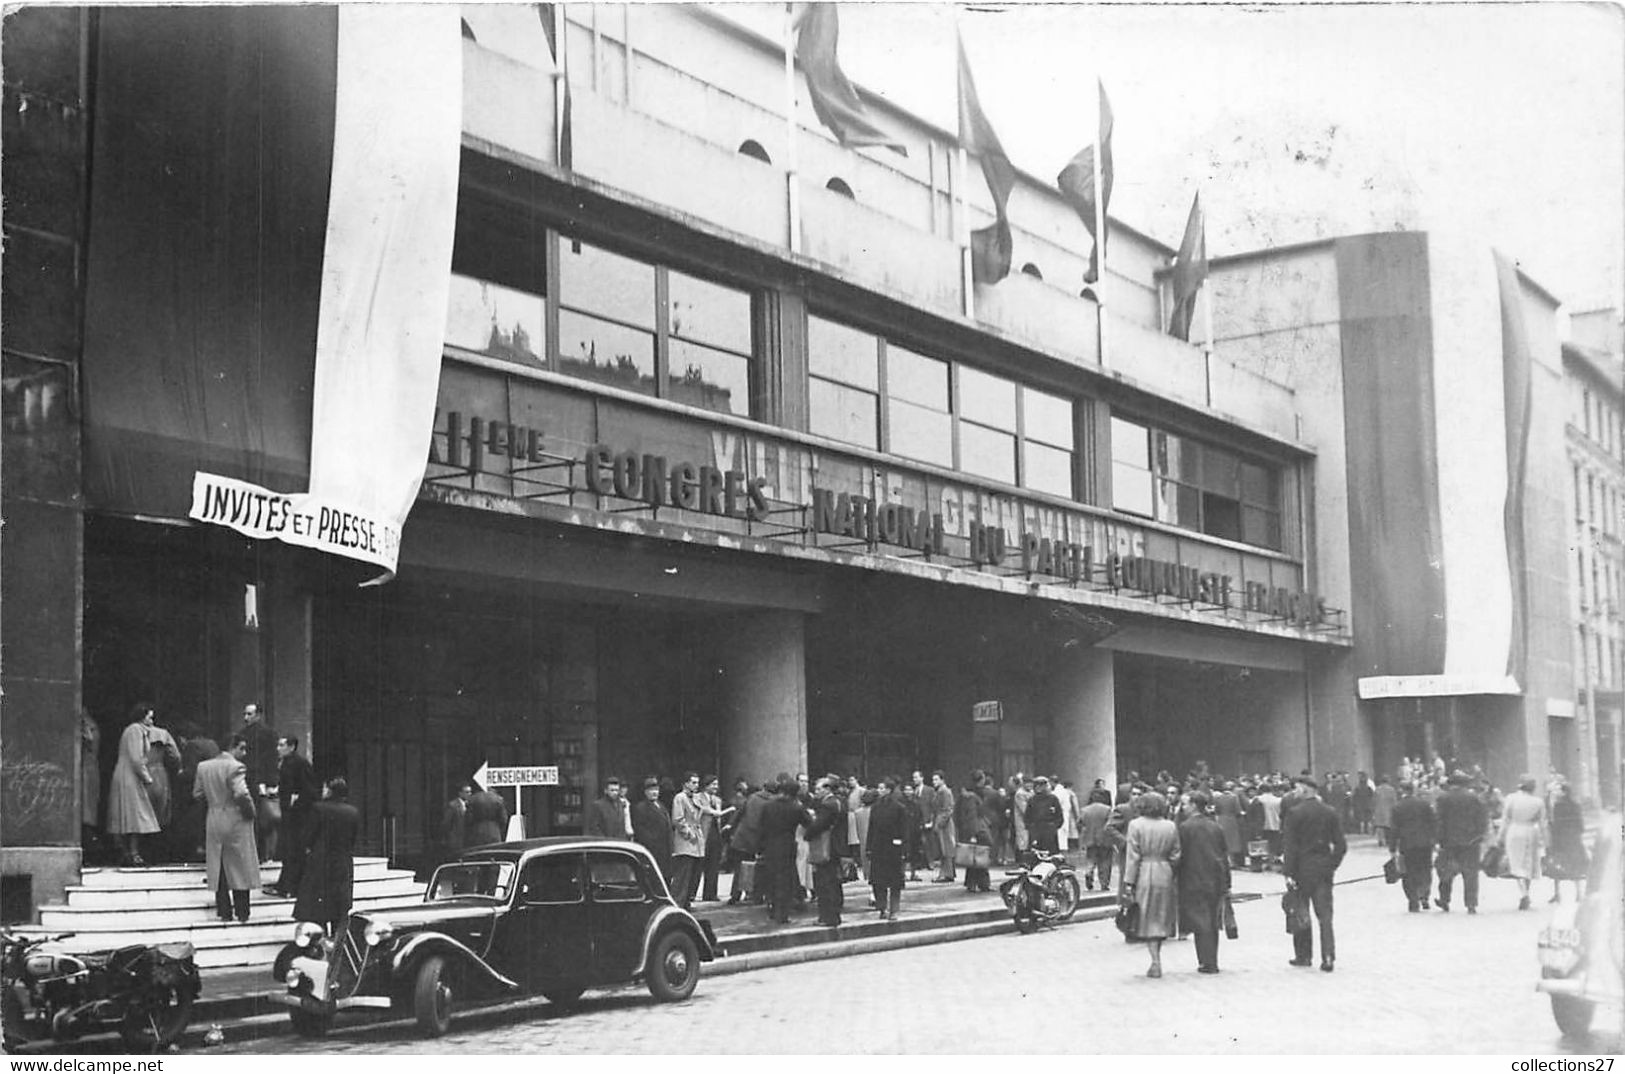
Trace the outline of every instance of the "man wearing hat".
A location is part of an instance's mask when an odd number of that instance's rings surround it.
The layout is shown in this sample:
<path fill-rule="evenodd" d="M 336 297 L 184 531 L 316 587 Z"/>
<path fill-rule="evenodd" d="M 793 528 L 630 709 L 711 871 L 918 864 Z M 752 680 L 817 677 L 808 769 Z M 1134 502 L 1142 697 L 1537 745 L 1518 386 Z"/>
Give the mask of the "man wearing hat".
<path fill-rule="evenodd" d="M 1298 800 L 1283 822 L 1283 869 L 1290 890 L 1296 890 L 1312 909 L 1319 926 L 1322 972 L 1333 972 L 1335 957 L 1335 943 L 1333 929 L 1333 877 L 1346 853 L 1347 846 L 1338 814 L 1320 799 L 1318 783 L 1311 774 L 1297 776 Z M 1293 932 L 1294 954 L 1291 965 L 1305 967 L 1312 964 L 1313 938 L 1309 928 Z"/>
<path fill-rule="evenodd" d="M 1064 811 L 1057 796 L 1053 793 L 1049 777 L 1040 775 L 1033 779 L 1034 791 L 1027 803 L 1024 817 L 1031 847 L 1053 853 L 1060 853 L 1059 834 L 1064 818 Z"/>
<path fill-rule="evenodd" d="M 1436 904 L 1439 910 L 1449 913 L 1454 876 L 1459 873 L 1462 877 L 1463 898 L 1469 914 L 1477 914 L 1481 843 L 1488 826 L 1488 813 L 1482 801 L 1469 791 L 1469 778 L 1458 770 L 1447 779 L 1447 789 L 1434 804 L 1438 828 L 1438 848 L 1436 865 L 1439 883 Z"/>

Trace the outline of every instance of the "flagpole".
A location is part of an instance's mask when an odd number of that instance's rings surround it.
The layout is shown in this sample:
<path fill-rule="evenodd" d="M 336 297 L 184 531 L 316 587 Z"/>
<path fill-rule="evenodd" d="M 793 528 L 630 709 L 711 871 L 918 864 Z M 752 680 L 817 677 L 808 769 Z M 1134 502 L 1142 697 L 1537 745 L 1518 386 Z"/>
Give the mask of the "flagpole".
<path fill-rule="evenodd" d="M 786 185 L 788 228 L 788 248 L 793 254 L 800 251 L 800 217 L 798 167 L 798 139 L 797 100 L 794 43 L 794 5 L 786 2 L 784 24 L 785 78 L 787 138 L 786 165 Z"/>
<path fill-rule="evenodd" d="M 975 319 L 974 278 L 968 209 L 968 154 L 961 144 L 957 149 L 958 177 L 954 185 L 959 207 L 958 222 L 964 314 L 969 319 Z"/>
<path fill-rule="evenodd" d="M 555 68 L 553 79 L 554 86 L 555 162 L 562 166 L 566 166 L 564 150 L 565 140 L 565 126 L 567 114 L 565 97 L 568 85 L 567 52 L 566 46 L 567 24 L 564 3 L 555 3 L 552 8 L 552 20 L 556 45 Z"/>
<path fill-rule="evenodd" d="M 1204 279 L 1201 286 L 1204 321 L 1204 364 L 1207 382 L 1207 404 L 1212 407 L 1211 369 L 1214 350 L 1214 339 L 1211 274 Z"/>
<path fill-rule="evenodd" d="M 1106 267 L 1105 220 L 1106 214 L 1102 172 L 1103 132 L 1098 121 L 1103 112 L 1103 84 L 1097 76 L 1097 129 L 1092 163 L 1095 218 L 1096 269 L 1095 292 L 1097 307 L 1097 343 L 1099 363 L 1104 368 L 1110 368 L 1107 353 L 1107 304 L 1105 298 Z"/>

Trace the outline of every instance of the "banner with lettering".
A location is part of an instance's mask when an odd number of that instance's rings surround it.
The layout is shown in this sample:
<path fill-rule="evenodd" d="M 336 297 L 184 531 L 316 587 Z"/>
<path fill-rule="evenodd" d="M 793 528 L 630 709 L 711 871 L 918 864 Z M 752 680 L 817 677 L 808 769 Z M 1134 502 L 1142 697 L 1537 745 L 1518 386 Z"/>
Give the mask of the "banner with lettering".
<path fill-rule="evenodd" d="M 252 538 L 273 540 L 365 561 L 392 572 L 399 557 L 400 526 L 347 509 L 343 504 L 312 494 L 282 494 L 242 480 L 201 472 L 194 475 L 190 519 L 225 526 Z"/>

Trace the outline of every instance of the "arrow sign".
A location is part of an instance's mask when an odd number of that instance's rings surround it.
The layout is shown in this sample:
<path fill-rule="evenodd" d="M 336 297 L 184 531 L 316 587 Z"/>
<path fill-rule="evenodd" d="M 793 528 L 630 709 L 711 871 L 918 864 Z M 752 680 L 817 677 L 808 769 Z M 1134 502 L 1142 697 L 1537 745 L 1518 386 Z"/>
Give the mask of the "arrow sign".
<path fill-rule="evenodd" d="M 472 777 L 473 781 L 483 787 L 553 786 L 559 784 L 559 770 L 557 766 L 526 766 L 492 767 L 483 762 L 481 767 Z"/>

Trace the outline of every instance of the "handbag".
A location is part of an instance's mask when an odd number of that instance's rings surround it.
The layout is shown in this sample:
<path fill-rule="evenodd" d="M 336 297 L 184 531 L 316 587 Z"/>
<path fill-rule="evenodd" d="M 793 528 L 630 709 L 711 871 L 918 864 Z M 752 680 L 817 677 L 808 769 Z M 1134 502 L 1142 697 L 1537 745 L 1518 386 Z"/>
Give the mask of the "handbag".
<path fill-rule="evenodd" d="M 1238 938 L 1239 931 L 1231 899 L 1226 894 L 1222 907 L 1222 920 L 1224 933 L 1227 939 L 1234 940 Z"/>
<path fill-rule="evenodd" d="M 1497 844 L 1489 847 L 1484 853 L 1481 859 L 1481 869 L 1485 875 L 1494 878 L 1505 877 L 1508 873 L 1506 866 L 1504 848 Z"/>
<path fill-rule="evenodd" d="M 807 838 L 808 848 L 808 863 L 814 865 L 827 864 L 830 860 L 830 834 L 827 829 L 818 835 Z"/>
<path fill-rule="evenodd" d="M 1399 882 L 1405 874 L 1403 860 L 1396 856 L 1392 856 L 1384 862 L 1383 871 L 1385 882 L 1391 885 Z"/>
<path fill-rule="evenodd" d="M 1120 905 L 1113 923 L 1126 938 L 1133 938 L 1137 936 L 1139 924 L 1139 905 L 1133 901 Z"/>
<path fill-rule="evenodd" d="M 991 867 L 991 848 L 985 845 L 968 843 L 960 843 L 956 845 L 955 856 L 955 867 L 969 869 L 973 868 L 982 869 L 987 869 Z"/>
<path fill-rule="evenodd" d="M 1307 931 L 1312 927 L 1307 900 L 1303 893 L 1295 889 L 1290 889 L 1282 895 L 1281 904 L 1285 917 L 1286 932 L 1293 933 Z"/>

